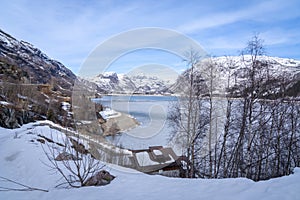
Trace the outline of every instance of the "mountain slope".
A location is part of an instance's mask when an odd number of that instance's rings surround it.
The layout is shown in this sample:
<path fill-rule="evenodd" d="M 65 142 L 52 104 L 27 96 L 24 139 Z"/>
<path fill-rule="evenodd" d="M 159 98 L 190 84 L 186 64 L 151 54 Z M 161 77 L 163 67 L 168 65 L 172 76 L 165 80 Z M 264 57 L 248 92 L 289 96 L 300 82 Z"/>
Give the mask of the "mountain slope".
<path fill-rule="evenodd" d="M 95 77 L 89 79 L 90 81 L 95 83 L 107 93 L 131 94 L 165 94 L 170 92 L 168 88 L 169 88 L 170 84 L 168 84 L 168 82 L 162 80 L 156 77 L 151 77 L 144 75 L 140 75 L 130 76 L 122 74 L 118 74 L 114 72 L 107 72 L 100 74 Z"/>
<path fill-rule="evenodd" d="M 210 80 L 213 77 L 213 89 L 215 94 L 221 95 L 227 93 L 229 90 L 235 96 L 240 96 L 242 91 L 247 85 L 250 79 L 251 56 L 247 55 L 245 56 L 219 57 L 204 59 L 195 66 L 194 73 L 194 81 L 198 81 L 198 84 L 200 84 L 204 94 L 207 94 Z M 282 95 L 282 88 L 284 84 L 284 95 L 293 96 L 300 95 L 298 87 L 300 78 L 300 61 L 291 59 L 263 56 L 258 56 L 256 63 L 257 67 L 255 76 L 259 77 L 262 85 L 260 85 L 266 89 L 261 93 L 277 95 Z M 176 83 L 172 85 L 171 90 L 176 93 L 179 93 L 186 88 L 186 82 L 190 78 L 191 69 L 188 69 L 177 79 Z M 211 68 L 213 74 L 209 74 Z"/>
<path fill-rule="evenodd" d="M 63 119 L 70 119 L 71 115 L 70 106 L 65 106 L 71 103 L 71 95 L 74 82 L 77 78 L 75 74 L 59 62 L 50 58 L 40 50 L 28 42 L 20 41 L 0 29 L 0 102 L 0 126 L 11 128 L 16 128 L 23 124 L 40 119 L 49 119 L 62 124 Z"/>
<path fill-rule="evenodd" d="M 107 72 L 100 74 L 95 77 L 90 79 L 90 81 L 95 83 L 107 93 L 131 93 L 136 90 L 136 88 L 134 84 L 126 75 L 118 74 L 114 72 Z"/>
<path fill-rule="evenodd" d="M 220 95 L 230 91 L 236 96 L 239 96 L 241 92 L 249 80 L 249 67 L 251 64 L 251 57 L 247 55 L 245 56 L 218 57 L 205 59 L 198 63 L 194 70 L 194 81 L 197 81 L 202 93 L 206 95 L 208 93 L 209 77 L 209 66 L 212 65 L 214 69 L 213 69 L 212 73 L 214 80 L 214 93 Z M 106 72 L 88 80 L 95 83 L 106 93 L 133 94 L 163 94 L 182 93 L 185 89 L 187 85 L 188 77 L 190 77 L 190 68 L 180 75 L 173 85 L 168 82 L 155 77 L 148 76 L 144 74 L 136 75 L 128 75 L 118 74 L 114 72 Z M 300 94 L 297 84 L 299 84 L 300 70 L 300 61 L 291 59 L 263 56 L 257 57 L 257 63 L 261 68 L 262 71 L 267 69 L 268 77 L 264 78 L 270 82 L 265 85 L 265 93 L 270 93 L 279 95 L 283 80 L 287 87 L 284 95 L 293 96 L 299 96 Z"/>
<path fill-rule="evenodd" d="M 26 80 L 24 82 L 35 84 L 44 84 L 49 83 L 55 81 L 57 85 L 64 89 L 69 89 L 72 87 L 73 83 L 76 78 L 76 75 L 72 73 L 72 71 L 67 68 L 59 62 L 50 58 L 40 50 L 36 48 L 31 44 L 23 41 L 19 41 L 13 37 L 6 33 L 0 30 L 0 61 L 8 64 L 17 66 L 21 70 L 25 73 L 27 73 Z"/>

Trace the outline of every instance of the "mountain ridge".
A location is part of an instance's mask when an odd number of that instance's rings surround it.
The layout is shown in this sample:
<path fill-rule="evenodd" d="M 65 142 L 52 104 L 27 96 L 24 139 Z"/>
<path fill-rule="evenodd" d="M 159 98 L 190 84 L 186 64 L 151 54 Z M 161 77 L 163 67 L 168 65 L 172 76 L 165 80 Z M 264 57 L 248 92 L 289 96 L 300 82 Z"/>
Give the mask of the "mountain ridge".
<path fill-rule="evenodd" d="M 74 82 L 77 78 L 75 74 L 69 69 L 64 66 L 61 62 L 52 59 L 35 46 L 28 42 L 18 40 L 9 34 L 0 29 L 0 102 L 0 126 L 8 128 L 17 128 L 23 124 L 42 119 L 48 119 L 60 124 L 64 123 L 68 124 L 71 123 L 71 99 L 72 89 Z"/>
<path fill-rule="evenodd" d="M 167 80 L 165 81 L 157 77 L 153 76 L 139 75 L 141 74 L 133 75 L 119 74 L 115 72 L 105 72 L 93 77 L 88 79 L 88 80 L 97 84 L 101 88 L 108 94 L 143 94 L 147 95 L 152 94 L 169 94 L 172 92 L 168 89 L 170 85 Z"/>
<path fill-rule="evenodd" d="M 148 76 L 144 74 L 130 75 L 119 74 L 115 72 L 105 72 L 89 79 L 88 80 L 98 85 L 107 94 L 158 94 L 163 95 L 168 94 L 181 94 L 186 85 L 186 79 L 189 75 L 191 69 L 186 69 L 182 74 L 178 76 L 177 80 L 172 84 L 167 81 L 160 79 L 157 77 Z M 199 86 L 203 88 L 203 93 L 207 93 L 207 85 L 206 80 L 208 77 L 203 76 L 208 65 L 212 63 L 215 65 L 214 73 L 217 77 L 218 81 L 216 85 L 217 88 L 215 92 L 220 94 L 220 92 L 226 93 L 230 90 L 235 90 L 236 95 L 238 97 L 239 87 L 242 87 L 243 82 L 247 82 L 248 76 L 248 68 L 251 63 L 251 55 L 247 55 L 243 56 L 225 56 L 202 59 L 195 67 L 194 75 L 199 82 Z M 259 56 L 256 61 L 263 65 L 267 66 L 269 75 L 276 87 L 274 86 L 273 90 L 276 90 L 279 86 L 278 79 L 284 77 L 289 82 L 287 94 L 296 96 L 300 95 L 298 87 L 296 87 L 300 79 L 300 61 L 295 59 L 266 56 Z M 271 91 L 275 93 L 277 91 Z M 230 79 L 228 83 L 228 78 Z"/>
<path fill-rule="evenodd" d="M 195 65 L 193 73 L 195 81 L 203 88 L 204 95 L 208 95 L 208 87 L 210 79 L 212 78 L 208 71 L 212 69 L 214 77 L 214 92 L 219 95 L 229 95 L 229 91 L 231 92 L 233 97 L 239 97 L 244 87 L 250 79 L 250 70 L 252 63 L 250 55 L 245 55 L 243 56 L 225 56 L 203 59 Z M 255 73 L 266 77 L 261 77 L 263 81 L 270 81 L 266 84 L 270 90 L 268 93 L 279 95 L 279 91 L 280 84 L 286 84 L 286 88 L 285 95 L 292 96 L 300 96 L 300 91 L 296 86 L 300 84 L 300 61 L 294 59 L 273 57 L 269 56 L 258 56 L 255 61 L 258 68 Z M 172 85 L 170 89 L 175 93 L 180 93 L 180 91 L 184 91 L 186 81 L 188 81 L 191 71 L 190 67 L 182 73 L 178 78 L 175 84 Z M 211 69 L 210 66 L 214 66 Z"/>
<path fill-rule="evenodd" d="M 23 41 L 19 41 L 10 35 L 6 33 L 0 29 L 0 58 L 18 66 L 18 67 L 27 72 L 31 79 L 27 81 L 35 84 L 42 84 L 49 83 L 51 78 L 58 78 L 56 80 L 61 87 L 65 89 L 70 89 L 73 83 L 76 78 L 76 76 L 71 70 L 67 68 L 60 62 L 50 58 L 44 53 L 39 49 L 35 47 L 31 43 Z"/>

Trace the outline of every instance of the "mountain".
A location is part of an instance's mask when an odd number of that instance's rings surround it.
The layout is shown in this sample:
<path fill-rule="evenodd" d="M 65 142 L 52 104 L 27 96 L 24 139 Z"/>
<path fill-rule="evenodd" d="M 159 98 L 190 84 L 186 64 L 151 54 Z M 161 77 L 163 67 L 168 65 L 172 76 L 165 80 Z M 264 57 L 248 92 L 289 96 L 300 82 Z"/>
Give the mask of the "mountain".
<path fill-rule="evenodd" d="M 137 91 L 136 93 L 147 94 L 168 94 L 172 92 L 168 89 L 171 85 L 170 81 L 166 81 L 159 78 L 155 76 L 148 76 L 144 74 L 137 74 L 139 75 L 134 75 L 130 76 L 130 77 L 132 81 L 136 85 Z"/>
<path fill-rule="evenodd" d="M 63 89 L 69 89 L 72 87 L 73 83 L 76 78 L 76 75 L 72 73 L 72 71 L 67 68 L 61 63 L 57 61 L 50 58 L 40 50 L 29 43 L 24 41 L 19 41 L 13 37 L 6 33 L 0 30 L 0 56 L 1 62 L 11 66 L 15 65 L 25 76 L 22 77 L 25 83 L 38 84 L 46 84 L 54 81 L 57 85 L 59 87 Z M 4 64 L 2 64 L 2 73 L 4 69 Z"/>
<path fill-rule="evenodd" d="M 92 78 L 88 80 L 97 84 L 97 85 L 105 91 L 105 93 L 131 93 L 133 90 L 134 92 L 136 88 L 134 84 L 130 79 L 128 76 L 122 74 L 118 74 L 114 72 L 106 72 L 101 74 L 100 74 L 93 78 Z"/>
<path fill-rule="evenodd" d="M 70 118 L 71 113 L 70 109 L 72 89 L 74 82 L 77 78 L 75 74 L 61 63 L 48 57 L 46 54 L 28 42 L 18 40 L 1 30 L 0 31 L 0 116 L 0 126 L 10 128 L 16 128 L 23 124 L 39 119 L 50 119 L 56 122 L 62 123 L 63 118 Z"/>
<path fill-rule="evenodd" d="M 167 81 L 162 80 L 157 77 L 142 75 L 144 74 L 138 75 L 130 75 L 132 76 L 122 74 L 118 74 L 114 72 L 106 72 L 101 74 L 100 74 L 95 77 L 89 79 L 89 81 L 97 84 L 99 88 L 105 91 L 105 93 L 129 94 L 165 94 L 170 93 L 169 87 L 170 83 Z"/>
<path fill-rule="evenodd" d="M 244 56 L 218 57 L 204 59 L 195 66 L 193 70 L 194 81 L 198 84 L 201 89 L 202 94 L 207 95 L 210 87 L 210 79 L 213 78 L 213 93 L 217 95 L 227 94 L 231 93 L 235 97 L 241 96 L 243 91 L 245 91 L 249 85 L 249 81 L 251 76 L 251 65 L 252 59 L 250 55 L 246 55 Z M 254 76 L 262 91 L 259 91 L 262 97 L 270 97 L 271 94 L 274 98 L 277 96 L 300 96 L 300 61 L 292 59 L 264 56 L 258 56 L 256 59 Z M 182 73 L 182 74 L 170 88 L 175 93 L 180 93 L 185 90 L 188 81 L 191 73 L 191 69 L 189 69 Z"/>
<path fill-rule="evenodd" d="M 214 65 L 212 73 L 214 77 L 213 94 L 220 95 L 231 92 L 233 96 L 237 97 L 242 95 L 241 93 L 249 81 L 249 68 L 251 64 L 251 56 L 247 55 L 243 56 L 217 57 L 205 59 L 198 63 L 193 71 L 194 81 L 198 83 L 198 88 L 201 88 L 201 93 L 207 95 L 209 91 L 209 66 Z M 190 77 L 191 69 L 188 69 L 179 76 L 175 83 L 172 84 L 168 81 L 162 80 L 157 77 L 149 76 L 144 74 L 130 75 L 118 74 L 114 72 L 106 72 L 89 79 L 89 81 L 97 84 L 105 93 L 128 94 L 179 94 L 183 92 L 187 86 L 188 77 Z M 265 96 L 271 94 L 276 96 L 281 95 L 281 97 L 283 80 L 286 85 L 284 90 L 284 95 L 293 96 L 300 96 L 300 90 L 298 86 L 300 85 L 300 61 L 292 59 L 264 56 L 259 56 L 256 62 L 258 74 L 262 75 L 264 72 L 266 77 L 260 77 L 264 80 L 268 80 L 268 83 L 262 83 L 265 91 L 261 91 Z"/>

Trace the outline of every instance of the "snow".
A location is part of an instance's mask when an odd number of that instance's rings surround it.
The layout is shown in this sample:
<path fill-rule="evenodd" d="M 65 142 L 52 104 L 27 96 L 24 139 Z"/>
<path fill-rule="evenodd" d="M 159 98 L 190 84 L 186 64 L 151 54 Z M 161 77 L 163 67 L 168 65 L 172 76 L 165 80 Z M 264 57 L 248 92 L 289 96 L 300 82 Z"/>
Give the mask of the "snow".
<path fill-rule="evenodd" d="M 152 160 L 151 159 L 148 153 L 146 152 L 138 152 L 137 154 L 136 152 L 136 157 L 138 162 L 140 166 L 148 166 L 161 164 L 158 162 L 156 162 Z M 173 163 L 175 161 L 173 157 L 170 157 L 172 158 L 164 163 Z M 158 150 L 154 150 L 156 155 L 162 155 L 162 152 Z M 160 153 L 157 153 L 158 152 Z"/>
<path fill-rule="evenodd" d="M 18 192 L 14 191 L 4 192 L 0 192 L 0 199 L 19 199 L 30 200 L 34 199 L 43 200 L 63 199 L 68 200 L 80 200 L 109 199 L 113 200 L 118 199 L 143 200 L 162 199 L 220 199 L 224 200 L 241 199 L 245 200 L 262 199 L 269 200 L 278 199 L 282 200 L 287 199 L 300 199 L 299 195 L 300 181 L 300 168 L 296 168 L 293 175 L 278 178 L 266 181 L 256 182 L 243 178 L 227 179 L 191 179 L 169 178 L 157 175 L 148 175 L 129 169 L 118 166 L 107 164 L 105 168 L 112 174 L 116 176 L 110 185 L 99 187 L 86 187 L 78 189 L 61 189 L 55 188 L 59 175 L 49 171 L 48 167 L 41 162 L 48 162 L 42 150 L 41 144 L 33 140 L 37 139 L 37 134 L 51 135 L 57 135 L 58 138 L 63 137 L 63 133 L 51 128 L 47 125 L 42 127 L 40 122 L 25 125 L 17 129 L 8 129 L 0 128 L 0 164 L 1 168 L 0 175 L 27 185 L 44 189 L 49 190 L 49 192 L 34 191 L 28 192 Z M 13 186 L 1 180 L 0 187 Z"/>
<path fill-rule="evenodd" d="M 61 102 L 62 109 L 66 111 L 69 111 L 71 106 L 69 102 Z"/>
<path fill-rule="evenodd" d="M 228 56 L 209 58 L 203 60 L 197 64 L 195 73 L 200 73 L 204 80 L 209 84 L 208 80 L 210 80 L 209 74 L 205 72 L 208 61 L 216 64 L 216 68 L 212 70 L 214 70 L 215 79 L 214 84 L 214 93 L 224 95 L 227 87 L 231 88 L 237 85 L 244 84 L 247 80 L 247 70 L 251 63 L 251 55 L 247 55 L 243 56 Z M 292 80 L 296 78 L 299 74 L 300 65 L 300 61 L 291 59 L 265 56 L 259 56 L 255 59 L 264 63 L 268 63 L 268 72 L 271 78 L 280 78 L 281 75 L 284 75 L 287 80 Z M 174 85 L 171 88 L 174 92 L 179 93 L 182 91 L 181 87 L 184 88 L 183 84 L 182 79 L 178 79 Z M 187 75 L 188 71 L 185 71 L 184 74 Z"/>
<path fill-rule="evenodd" d="M 11 103 L 4 101 L 0 101 L 0 105 L 5 105 L 5 106 L 9 105 L 13 105 Z"/>
<path fill-rule="evenodd" d="M 119 117 L 121 114 L 122 113 L 116 112 L 116 111 L 109 108 L 107 108 L 103 111 L 98 112 L 100 113 L 100 115 L 104 118 L 102 119 L 107 119 Z"/>
<path fill-rule="evenodd" d="M 103 73 L 96 76 L 97 77 L 92 77 L 88 79 L 89 81 L 93 82 L 99 86 L 101 88 L 109 93 L 114 94 L 122 93 L 123 94 L 142 93 L 146 93 L 159 94 L 163 92 L 161 91 L 166 91 L 167 87 L 171 85 L 168 81 L 160 80 L 160 79 L 156 77 L 138 76 L 140 75 L 134 76 L 130 76 L 127 74 L 118 74 L 115 72 L 105 72 Z"/>
<path fill-rule="evenodd" d="M 155 76 L 151 76 L 143 74 L 118 74 L 115 72 L 105 72 L 94 77 L 89 78 L 90 81 L 96 83 L 101 88 L 111 94 L 129 94 L 133 93 L 144 94 L 166 94 L 171 92 L 178 92 L 176 89 L 181 79 L 179 80 L 174 79 L 171 82 Z M 229 86 L 232 87 L 237 83 L 242 83 L 245 79 L 246 68 L 251 62 L 251 55 L 245 55 L 244 57 L 240 56 L 226 56 L 203 59 L 197 66 L 200 71 L 206 63 L 211 61 L 215 62 L 218 66 L 215 73 L 218 73 L 218 83 L 214 83 L 217 91 L 220 94 L 224 93 L 228 83 L 229 73 L 231 74 Z M 287 58 L 283 58 L 264 56 L 258 56 L 256 60 L 268 62 L 269 64 L 270 75 L 275 78 L 285 73 L 285 76 L 290 79 L 299 73 L 300 65 L 300 61 Z M 201 73 L 203 77 L 208 79 L 210 77 L 206 77 L 205 73 Z M 174 81 L 176 85 L 173 85 Z"/>
<path fill-rule="evenodd" d="M 154 149 L 153 152 L 155 155 L 163 155 L 163 153 L 159 150 Z"/>
<path fill-rule="evenodd" d="M 83 120 L 79 121 L 81 122 L 77 122 L 77 125 L 81 125 L 81 124 L 85 125 L 92 124 L 93 121 Z"/>
<path fill-rule="evenodd" d="M 17 94 L 18 98 L 26 100 L 29 98 L 26 96 L 24 96 L 20 94 Z"/>
<path fill-rule="evenodd" d="M 107 71 L 109 72 L 104 72 L 103 75 L 105 77 L 109 77 L 118 75 L 115 73 L 117 72 Z"/>
<path fill-rule="evenodd" d="M 136 155 L 138 162 L 140 166 L 149 166 L 159 164 L 158 162 L 155 162 L 151 160 L 148 153 L 146 152 L 138 152 L 140 153 L 136 153 Z"/>

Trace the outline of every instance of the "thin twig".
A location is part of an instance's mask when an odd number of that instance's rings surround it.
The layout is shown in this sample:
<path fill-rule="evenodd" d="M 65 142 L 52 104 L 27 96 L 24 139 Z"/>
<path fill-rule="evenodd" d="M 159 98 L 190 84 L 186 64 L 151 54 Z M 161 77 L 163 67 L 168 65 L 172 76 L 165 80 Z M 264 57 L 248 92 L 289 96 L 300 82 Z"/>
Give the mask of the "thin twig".
<path fill-rule="evenodd" d="M 4 177 L 0 176 L 0 180 L 1 179 L 4 181 L 12 183 L 22 187 L 25 187 L 23 188 L 12 188 L 4 187 L 0 186 L 0 191 L 37 191 L 50 192 L 47 190 L 33 187 L 17 182 L 12 180 Z"/>

